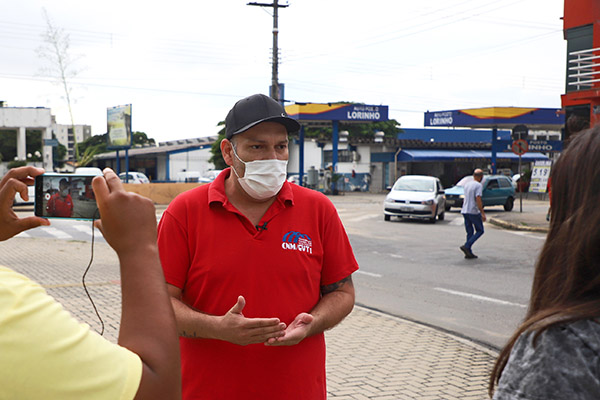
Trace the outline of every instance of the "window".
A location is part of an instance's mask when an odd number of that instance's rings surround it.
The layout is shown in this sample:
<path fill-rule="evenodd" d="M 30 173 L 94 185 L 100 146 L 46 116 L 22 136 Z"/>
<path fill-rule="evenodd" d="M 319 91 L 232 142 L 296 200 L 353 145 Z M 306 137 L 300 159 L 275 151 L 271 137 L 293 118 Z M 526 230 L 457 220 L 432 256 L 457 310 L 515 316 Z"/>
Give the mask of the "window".
<path fill-rule="evenodd" d="M 352 151 L 345 149 L 347 150 L 338 150 L 338 162 L 352 162 L 353 160 L 353 156 Z M 323 152 L 324 162 L 327 163 L 331 163 L 332 161 L 332 150 L 324 150 Z"/>
<path fill-rule="evenodd" d="M 488 182 L 487 189 L 495 189 L 499 188 L 498 180 L 497 179 L 493 179 Z"/>
<path fill-rule="evenodd" d="M 576 56 L 569 56 L 569 53 L 584 50 L 591 50 L 593 47 L 593 24 L 573 28 L 566 30 L 567 48 L 567 66 L 566 70 L 567 74 L 566 85 L 566 93 L 578 90 L 577 86 L 569 85 L 569 83 L 573 82 L 577 79 L 568 77 L 569 73 L 573 72 L 568 70 L 572 65 L 569 61 L 576 58 Z"/>
<path fill-rule="evenodd" d="M 499 179 L 500 187 L 504 188 L 511 187 L 512 185 L 509 180 L 509 179 Z"/>

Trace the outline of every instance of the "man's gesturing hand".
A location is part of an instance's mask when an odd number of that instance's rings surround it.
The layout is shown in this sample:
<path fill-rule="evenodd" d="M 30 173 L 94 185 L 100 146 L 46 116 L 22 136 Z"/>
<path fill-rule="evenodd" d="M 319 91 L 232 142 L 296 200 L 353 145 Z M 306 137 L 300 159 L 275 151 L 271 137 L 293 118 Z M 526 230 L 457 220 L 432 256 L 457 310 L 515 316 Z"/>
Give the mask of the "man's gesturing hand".
<path fill-rule="evenodd" d="M 270 346 L 288 346 L 295 345 L 299 343 L 308 336 L 310 325 L 313 322 L 314 318 L 311 314 L 305 313 L 300 313 L 294 320 L 285 331 L 284 335 L 280 337 L 270 339 L 264 344 Z"/>
<path fill-rule="evenodd" d="M 263 343 L 268 340 L 277 338 L 284 335 L 286 325 L 277 318 L 245 318 L 242 312 L 245 305 L 245 300 L 243 296 L 239 296 L 235 305 L 224 315 L 219 318 L 219 339 L 243 346 L 256 343 Z"/>

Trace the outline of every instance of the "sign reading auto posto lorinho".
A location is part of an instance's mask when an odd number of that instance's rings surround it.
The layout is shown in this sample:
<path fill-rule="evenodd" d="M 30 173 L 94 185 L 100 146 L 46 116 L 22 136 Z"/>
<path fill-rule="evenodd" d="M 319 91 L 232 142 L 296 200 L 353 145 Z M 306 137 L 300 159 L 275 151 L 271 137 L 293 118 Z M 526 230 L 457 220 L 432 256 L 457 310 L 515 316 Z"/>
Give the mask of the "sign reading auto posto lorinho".
<path fill-rule="evenodd" d="M 382 121 L 382 110 L 380 106 L 358 105 L 353 105 L 346 109 L 346 120 L 375 121 Z M 387 106 L 385 112 L 385 120 L 387 120 Z"/>
<path fill-rule="evenodd" d="M 303 121 L 311 120 L 318 121 L 346 121 L 367 122 L 388 121 L 388 106 L 378 105 L 354 104 L 327 104 L 307 103 L 305 104 L 293 104 L 285 107 L 288 115 L 293 118 Z"/>

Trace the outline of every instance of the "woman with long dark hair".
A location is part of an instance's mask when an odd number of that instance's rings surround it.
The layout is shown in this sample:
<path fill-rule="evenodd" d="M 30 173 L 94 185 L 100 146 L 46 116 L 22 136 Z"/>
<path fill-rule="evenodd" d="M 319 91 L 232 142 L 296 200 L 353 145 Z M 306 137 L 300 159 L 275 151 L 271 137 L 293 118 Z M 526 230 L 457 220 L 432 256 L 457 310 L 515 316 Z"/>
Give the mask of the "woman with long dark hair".
<path fill-rule="evenodd" d="M 600 399 L 600 125 L 577 134 L 555 164 L 551 174 L 552 184 L 552 214 L 549 233 L 537 262 L 528 311 L 524 321 L 501 352 L 492 371 L 488 393 L 496 399 Z"/>

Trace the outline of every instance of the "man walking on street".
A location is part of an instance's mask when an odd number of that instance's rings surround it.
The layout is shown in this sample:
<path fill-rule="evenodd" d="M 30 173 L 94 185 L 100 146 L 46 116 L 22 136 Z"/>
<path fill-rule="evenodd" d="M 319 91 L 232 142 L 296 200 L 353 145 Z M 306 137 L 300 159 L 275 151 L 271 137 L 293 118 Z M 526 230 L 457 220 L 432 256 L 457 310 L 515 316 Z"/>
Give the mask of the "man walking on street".
<path fill-rule="evenodd" d="M 472 251 L 472 246 L 484 233 L 483 223 L 486 219 L 481 198 L 482 194 L 482 186 L 481 182 L 483 178 L 483 171 L 480 169 L 475 169 L 473 176 L 473 180 L 464 185 L 464 198 L 461 213 L 463 215 L 465 227 L 467 234 L 467 239 L 464 245 L 460 246 L 460 250 L 465 254 L 465 258 L 470 259 L 474 259 L 478 257 Z"/>
<path fill-rule="evenodd" d="M 224 160 L 228 166 L 212 183 L 182 193 L 169 206 L 160 220 L 158 241 L 160 255 L 179 330 L 181 349 L 184 399 L 305 400 L 326 400 L 324 331 L 338 324 L 354 307 L 354 290 L 351 274 L 359 268 L 343 226 L 332 203 L 321 193 L 287 182 L 288 135 L 300 129 L 298 122 L 288 117 L 280 103 L 266 96 L 258 94 L 238 101 L 226 117 L 226 137 L 220 145 Z"/>

